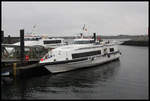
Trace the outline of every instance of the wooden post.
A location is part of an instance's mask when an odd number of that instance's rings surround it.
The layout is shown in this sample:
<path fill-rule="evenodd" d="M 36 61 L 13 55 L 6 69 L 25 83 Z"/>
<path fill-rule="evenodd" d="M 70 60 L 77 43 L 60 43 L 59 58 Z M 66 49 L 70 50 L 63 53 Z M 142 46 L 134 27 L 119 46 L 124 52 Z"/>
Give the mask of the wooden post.
<path fill-rule="evenodd" d="M 13 63 L 13 76 L 16 77 L 16 63 Z"/>
<path fill-rule="evenodd" d="M 20 31 L 20 53 L 21 65 L 23 63 L 24 59 L 24 30 L 22 28 Z"/>
<path fill-rule="evenodd" d="M 1 54 L 1 60 L 2 58 L 2 45 L 4 37 L 4 31 L 1 31 L 1 35 L 0 46 L 1 51 L 0 56 Z M 2 63 L 1 66 L 2 68 Z"/>
<path fill-rule="evenodd" d="M 1 31 L 1 43 L 3 43 L 4 37 L 4 31 Z"/>
<path fill-rule="evenodd" d="M 13 43 L 11 41 L 11 36 L 9 34 L 8 37 L 7 43 L 9 44 Z"/>

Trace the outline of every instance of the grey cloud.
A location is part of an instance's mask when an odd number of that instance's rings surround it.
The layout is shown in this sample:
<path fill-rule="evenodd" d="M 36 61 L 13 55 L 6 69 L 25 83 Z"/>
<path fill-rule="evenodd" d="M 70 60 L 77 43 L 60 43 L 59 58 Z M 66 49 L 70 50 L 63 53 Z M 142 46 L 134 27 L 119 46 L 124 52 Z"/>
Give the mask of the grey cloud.
<path fill-rule="evenodd" d="M 86 25 L 88 29 L 89 33 L 97 32 L 98 34 L 109 35 L 126 34 L 130 35 L 139 34 L 146 34 L 148 29 L 148 2 L 89 2 L 91 3 L 84 2 L 80 2 L 76 3 L 72 2 L 60 2 L 56 3 L 52 2 L 2 2 L 2 29 L 5 31 L 6 35 L 11 34 L 12 36 L 15 35 L 19 35 L 19 30 L 20 28 L 24 28 L 26 32 L 28 32 L 32 31 L 32 26 L 37 23 L 37 27 L 36 32 L 42 34 L 48 34 L 52 36 L 56 35 L 57 36 L 61 36 L 74 35 L 74 33 L 80 33 L 83 24 L 87 24 Z"/>

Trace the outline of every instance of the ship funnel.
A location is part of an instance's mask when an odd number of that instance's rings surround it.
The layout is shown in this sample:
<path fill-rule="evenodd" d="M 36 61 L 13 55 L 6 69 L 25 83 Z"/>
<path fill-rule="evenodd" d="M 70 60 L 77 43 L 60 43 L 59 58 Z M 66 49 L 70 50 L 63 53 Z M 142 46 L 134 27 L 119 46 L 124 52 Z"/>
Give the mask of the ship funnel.
<path fill-rule="evenodd" d="M 83 34 L 81 32 L 80 34 L 81 38 L 83 38 Z"/>
<path fill-rule="evenodd" d="M 96 42 L 96 33 L 93 33 L 94 42 Z"/>

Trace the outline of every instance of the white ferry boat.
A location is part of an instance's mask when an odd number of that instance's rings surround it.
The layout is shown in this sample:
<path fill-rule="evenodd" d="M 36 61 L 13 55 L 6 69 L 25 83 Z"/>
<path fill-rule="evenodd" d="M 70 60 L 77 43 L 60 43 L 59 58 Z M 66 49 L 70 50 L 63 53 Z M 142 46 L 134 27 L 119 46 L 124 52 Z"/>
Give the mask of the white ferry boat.
<path fill-rule="evenodd" d="M 64 46 L 59 47 L 54 49 L 50 51 L 41 59 L 39 63 L 42 65 L 44 65 L 51 73 L 55 73 L 64 72 L 81 68 L 85 68 L 101 64 L 117 59 L 121 56 L 121 53 L 117 46 L 118 45 L 114 42 L 110 42 L 106 41 L 107 42 L 101 41 L 103 42 L 99 42 L 95 39 L 97 38 L 95 36 L 94 39 L 83 39 L 85 38 L 76 39 L 74 40 L 74 44 L 72 44 Z"/>

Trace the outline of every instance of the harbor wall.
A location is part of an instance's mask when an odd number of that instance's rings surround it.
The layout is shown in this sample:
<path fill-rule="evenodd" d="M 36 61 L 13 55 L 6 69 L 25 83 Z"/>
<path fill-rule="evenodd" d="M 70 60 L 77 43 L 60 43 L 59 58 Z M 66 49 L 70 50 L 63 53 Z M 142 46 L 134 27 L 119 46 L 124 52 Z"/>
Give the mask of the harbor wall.
<path fill-rule="evenodd" d="M 139 46 L 149 46 L 149 42 L 147 41 L 143 41 L 131 40 L 127 40 L 129 41 L 124 41 L 126 42 L 122 43 L 122 45 L 126 45 Z"/>
<path fill-rule="evenodd" d="M 122 45 L 126 45 L 139 46 L 149 46 L 149 37 L 147 36 L 139 36 L 131 38 L 131 40 L 126 41 L 123 43 L 122 44 Z"/>

